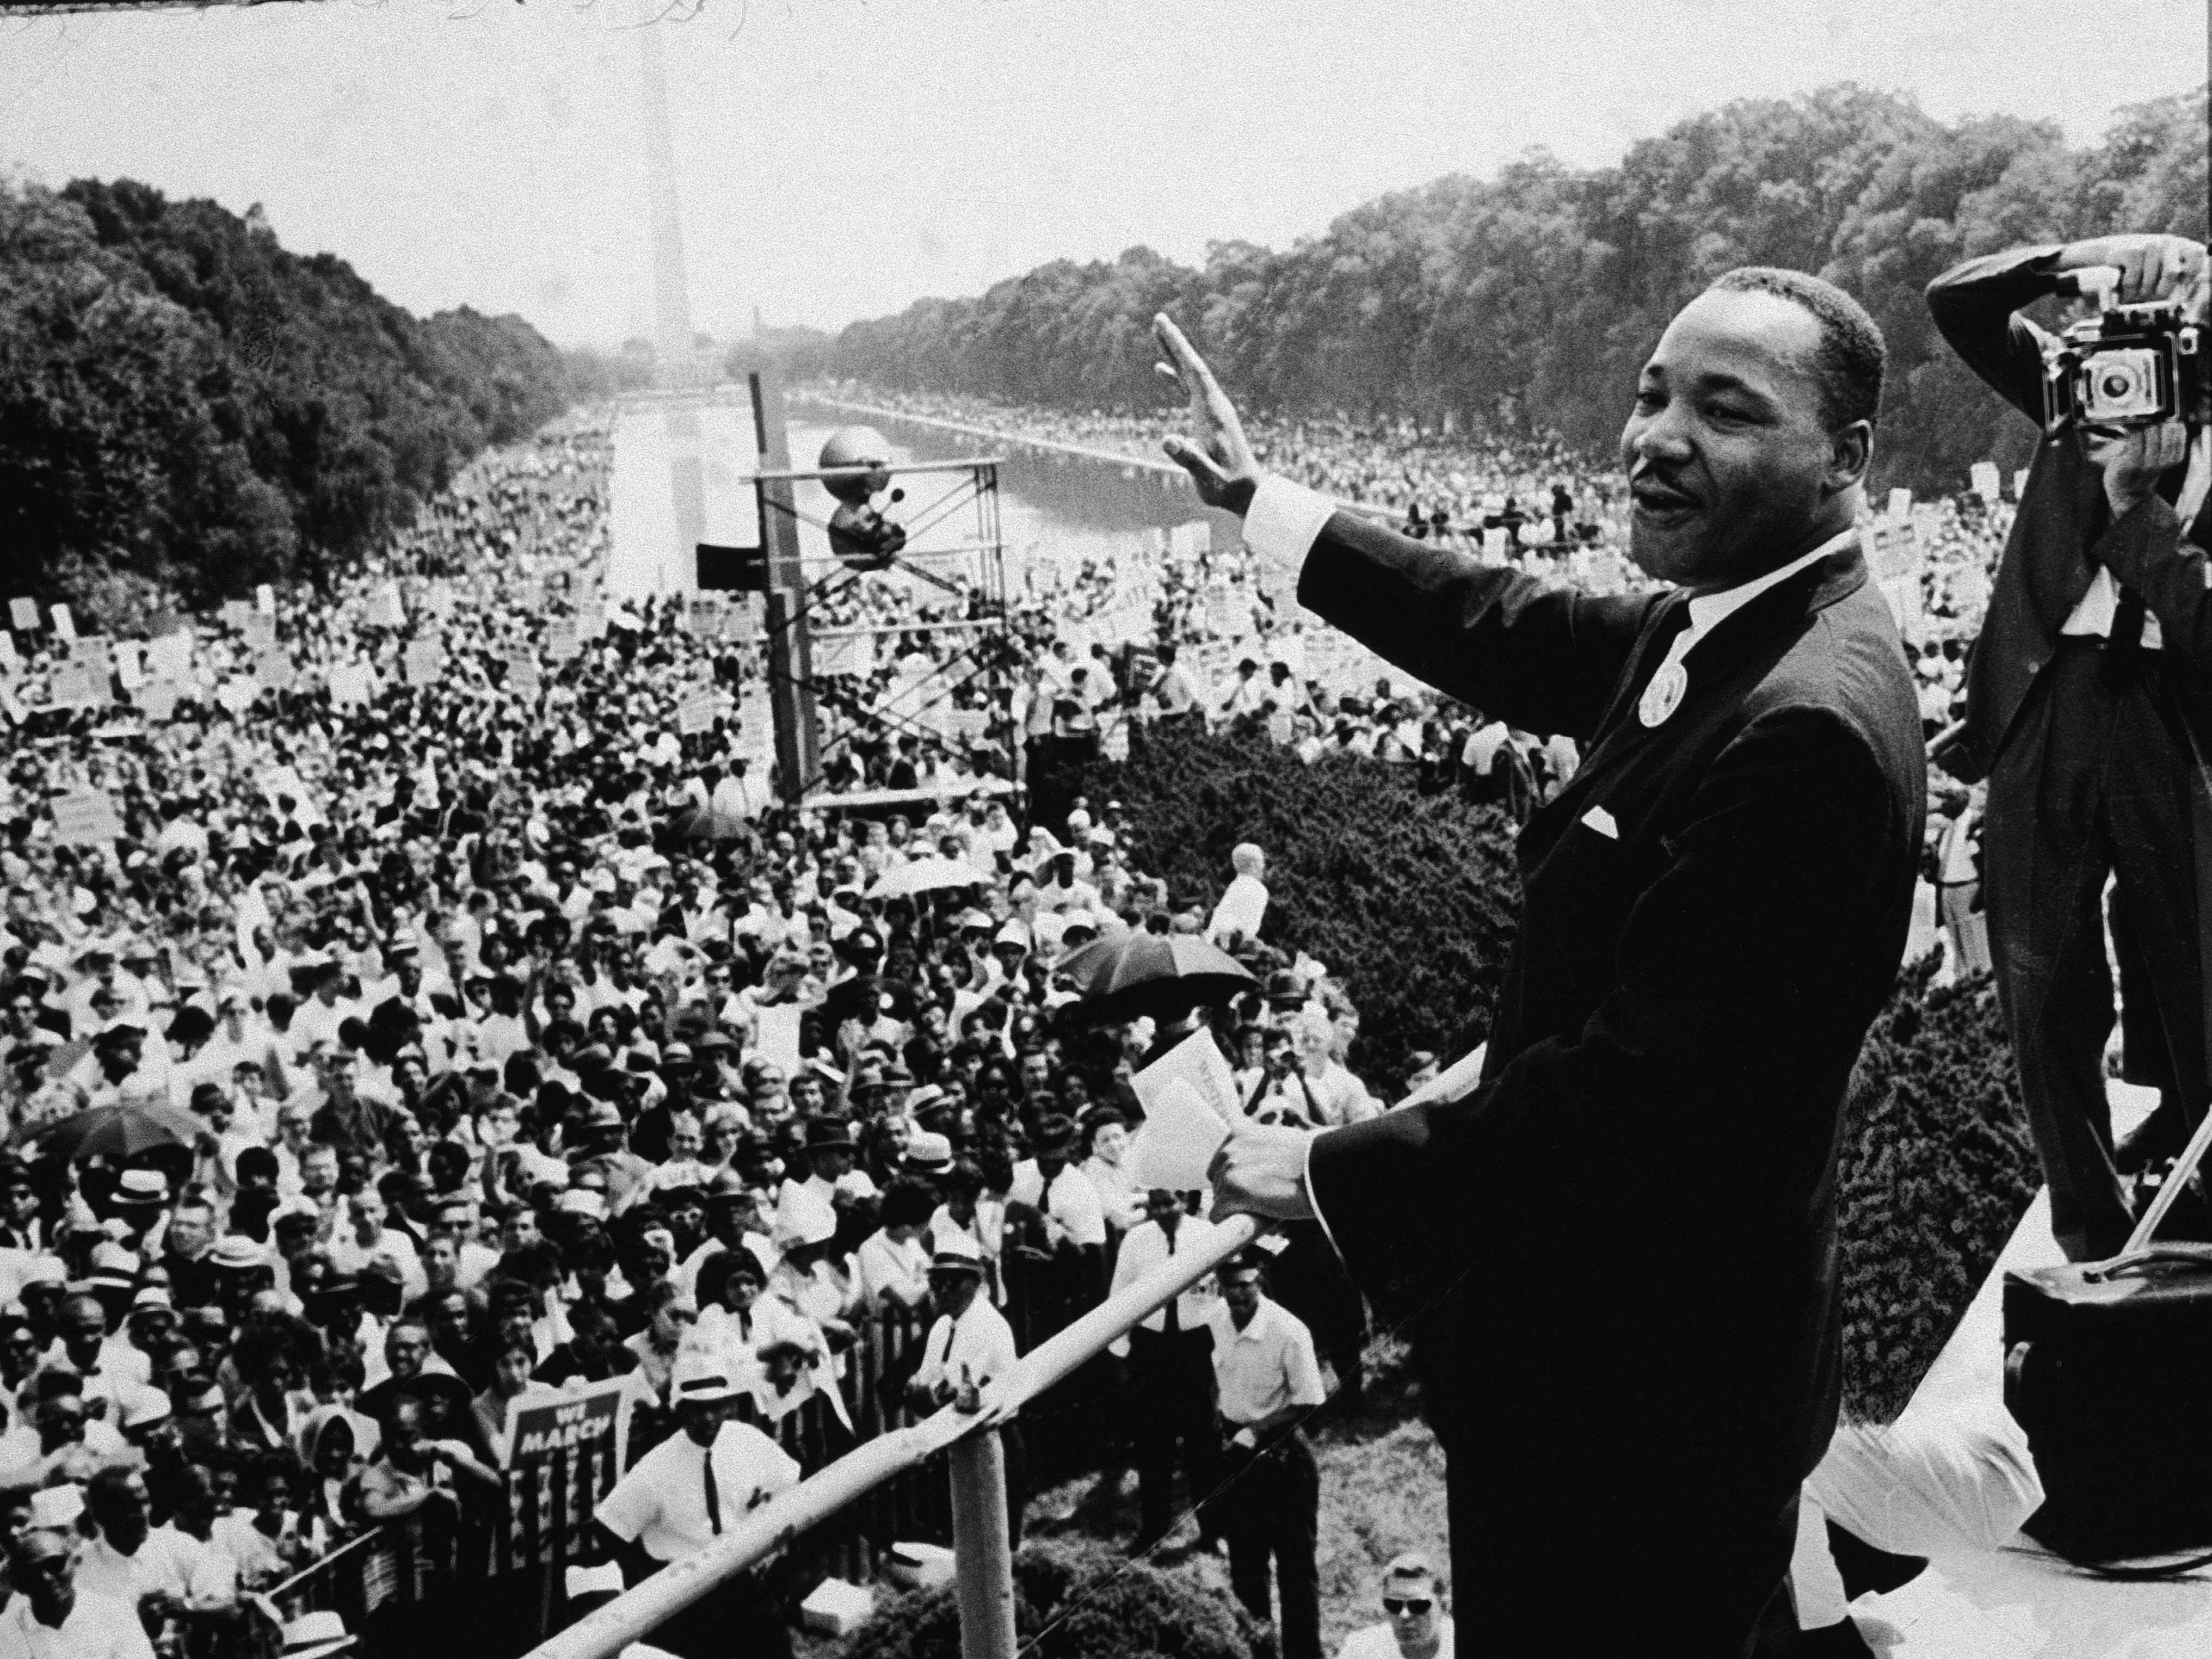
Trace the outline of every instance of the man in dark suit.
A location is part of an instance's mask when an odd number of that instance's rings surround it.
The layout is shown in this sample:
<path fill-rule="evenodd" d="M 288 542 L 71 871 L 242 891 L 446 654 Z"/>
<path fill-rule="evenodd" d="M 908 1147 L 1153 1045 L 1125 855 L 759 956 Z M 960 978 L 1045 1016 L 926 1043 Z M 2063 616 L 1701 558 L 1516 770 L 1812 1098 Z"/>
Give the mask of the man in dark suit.
<path fill-rule="evenodd" d="M 1956 742 L 1939 743 L 1936 760 L 1965 781 L 1989 781 L 1984 829 L 1984 890 L 1996 985 L 2013 1039 L 2026 1103 L 2052 1197 L 2053 1232 L 2073 1260 L 2103 1259 L 2122 1249 L 2134 1221 L 2122 1174 L 2157 1155 L 2178 1152 L 2206 1106 L 2208 1073 L 2201 930 L 2212 918 L 2212 871 L 2197 864 L 2212 848 L 2212 806 L 2198 769 L 2212 724 L 2212 611 L 2204 553 L 2183 531 L 2204 495 L 2206 454 L 2178 421 L 2133 431 L 2087 428 L 2038 447 L 1967 672 L 1967 713 Z M 1930 283 L 1927 298 L 1936 322 L 1959 356 L 1998 392 L 2041 424 L 2044 332 L 2021 311 L 2054 292 L 2063 274 L 2098 267 L 2118 269 L 2123 302 L 2166 299 L 2201 280 L 2206 251 L 2180 237 L 2136 235 L 2020 249 L 1965 263 Z M 2160 1090 L 2160 1107 L 2129 1148 L 2114 1148 L 2101 1059 L 2115 1017 L 2100 911 L 2107 875 L 2118 876 L 2110 915 L 2125 1007 L 2128 1073 Z"/>
<path fill-rule="evenodd" d="M 1170 323 L 1158 330 L 1191 393 L 1201 443 L 1170 441 L 1208 502 L 1246 514 L 1245 539 L 1264 560 L 1301 558 L 1297 599 L 1402 668 L 1519 728 L 1577 738 L 1589 758 L 1519 837 L 1525 912 L 1478 1084 L 1463 1095 L 1320 1133 L 1249 1124 L 1232 1133 L 1212 1172 L 1222 1207 L 1285 1219 L 1316 1215 L 1386 1324 L 1418 1328 L 1425 1411 L 1446 1451 L 1459 1626 L 1498 1652 L 1739 1654 L 1765 1618 L 1782 1631 L 1799 1484 L 1826 1449 L 1839 1398 L 1834 1178 L 1840 1104 L 1864 1031 L 1890 989 L 1907 931 L 1926 785 L 1914 690 L 1894 625 L 1856 543 L 1883 360 L 1879 331 L 1847 295 L 1800 273 L 1747 269 L 1723 278 L 1676 316 L 1644 368 L 1620 447 L 1633 497 L 1632 556 L 1675 590 L 1597 599 L 1392 533 L 1258 468 L 1225 397 Z"/>

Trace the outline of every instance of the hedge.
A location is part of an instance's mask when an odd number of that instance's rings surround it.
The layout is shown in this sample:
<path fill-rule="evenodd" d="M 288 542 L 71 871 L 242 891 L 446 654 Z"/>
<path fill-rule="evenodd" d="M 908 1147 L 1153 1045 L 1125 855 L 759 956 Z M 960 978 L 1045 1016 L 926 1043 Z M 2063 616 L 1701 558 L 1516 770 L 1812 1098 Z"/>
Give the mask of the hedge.
<path fill-rule="evenodd" d="M 1029 1543 L 1013 1559 L 1016 1629 L 1024 1655 L 1037 1659 L 1276 1659 L 1275 1638 L 1226 1593 L 1207 1588 L 1188 1569 L 1161 1570 L 1131 1559 L 1120 1551 L 1087 1541 L 1053 1540 Z M 961 1659 L 958 1615 L 954 1589 L 949 1586 L 901 1596 L 879 1609 L 851 1638 L 842 1659 Z"/>
<path fill-rule="evenodd" d="M 1471 807 L 1452 793 L 1423 793 L 1411 768 L 1336 756 L 1307 766 L 1259 733 L 1182 734 L 1157 739 L 1133 727 L 1128 761 L 1045 763 L 1030 770 L 1032 820 L 1059 831 L 1074 798 L 1087 796 L 1094 815 L 1110 799 L 1128 807 L 1133 866 L 1166 882 L 1175 908 L 1210 910 L 1231 876 L 1231 849 L 1249 840 L 1266 851 L 1270 902 L 1261 939 L 1287 951 L 1304 950 L 1343 982 L 1361 1018 L 1351 1060 L 1379 1086 L 1405 1075 L 1407 1054 L 1424 1048 L 1451 1058 L 1486 1039 L 1520 905 L 1510 817 L 1497 809 Z"/>
<path fill-rule="evenodd" d="M 1057 829 L 1077 793 L 1127 807 L 1135 866 L 1166 880 L 1176 907 L 1211 908 L 1230 874 L 1229 849 L 1248 839 L 1267 849 L 1271 903 L 1263 938 L 1285 950 L 1304 949 L 1340 976 L 1362 1017 L 1352 1063 L 1381 1089 L 1395 1082 L 1416 1048 L 1455 1056 L 1485 1037 L 1520 905 L 1509 818 L 1418 787 L 1413 769 L 1342 757 L 1306 766 L 1261 736 L 1225 733 L 1149 740 L 1138 732 L 1126 762 L 1046 763 L 1031 772 L 1035 820 Z M 1847 1099 L 1838 1188 L 1843 1243 L 1846 1412 L 1867 1421 L 1893 1419 L 1950 1333 L 2040 1182 L 2007 1036 L 1987 980 L 1934 988 L 1932 960 L 1906 971 L 1869 1033 Z"/>

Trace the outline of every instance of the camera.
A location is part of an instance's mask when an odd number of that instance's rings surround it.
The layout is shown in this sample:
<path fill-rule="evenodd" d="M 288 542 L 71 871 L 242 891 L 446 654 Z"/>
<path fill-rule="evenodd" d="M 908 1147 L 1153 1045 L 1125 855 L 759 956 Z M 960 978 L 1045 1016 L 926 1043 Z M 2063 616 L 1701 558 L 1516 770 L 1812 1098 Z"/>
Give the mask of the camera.
<path fill-rule="evenodd" d="M 2078 424 L 2119 428 L 2152 427 L 2175 417 L 2202 423 L 2212 411 L 2212 377 L 2209 375 L 2203 328 L 2188 319 L 2180 300 L 2124 305 L 2112 302 L 2110 288 L 2097 315 L 2075 323 L 2046 343 L 2044 350 L 2044 430 L 2053 438 Z M 2073 291 L 2088 289 L 2082 282 Z"/>

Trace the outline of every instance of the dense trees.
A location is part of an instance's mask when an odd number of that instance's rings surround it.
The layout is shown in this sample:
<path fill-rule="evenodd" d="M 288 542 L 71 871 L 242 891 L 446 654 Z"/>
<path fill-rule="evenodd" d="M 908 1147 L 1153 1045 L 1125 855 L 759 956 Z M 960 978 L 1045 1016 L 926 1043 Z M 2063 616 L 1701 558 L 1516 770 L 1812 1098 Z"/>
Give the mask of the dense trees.
<path fill-rule="evenodd" d="M 380 298 L 341 259 L 284 252 L 257 209 L 241 218 L 208 201 L 173 202 L 142 184 L 77 181 L 59 192 L 0 184 L 0 544 L 9 550 L 9 592 L 73 599 L 98 616 L 161 592 L 197 603 L 288 576 L 314 578 L 355 560 L 484 446 L 523 436 L 567 404 L 569 382 L 559 355 L 524 321 L 459 310 L 419 320 Z"/>
<path fill-rule="evenodd" d="M 880 384 L 1085 408 L 1154 407 L 1164 399 L 1145 332 L 1155 309 L 1173 309 L 1243 398 L 1283 413 L 1332 409 L 1515 435 L 1547 428 L 1601 453 L 1612 445 L 1635 368 L 1671 313 L 1719 272 L 1739 264 L 1777 264 L 1822 272 L 1859 295 L 1885 329 L 1893 353 L 1884 432 L 1885 482 L 1956 489 L 1973 459 L 2022 465 L 2033 434 L 1972 384 L 1928 327 L 1920 288 L 1949 263 L 2020 242 L 2143 228 L 2206 235 L 2206 112 L 2203 90 L 2125 110 L 2096 147 L 2069 149 L 2056 127 L 1998 115 L 1941 124 L 1902 97 L 1839 85 L 1788 101 L 1745 100 L 1696 117 L 1632 149 L 1618 167 L 1577 173 L 1536 150 L 1486 181 L 1456 176 L 1365 204 L 1286 252 L 1217 243 L 1199 270 L 1135 247 L 1112 263 L 1053 262 L 966 301 L 924 300 L 900 316 L 852 325 L 832 356 L 835 374 Z"/>

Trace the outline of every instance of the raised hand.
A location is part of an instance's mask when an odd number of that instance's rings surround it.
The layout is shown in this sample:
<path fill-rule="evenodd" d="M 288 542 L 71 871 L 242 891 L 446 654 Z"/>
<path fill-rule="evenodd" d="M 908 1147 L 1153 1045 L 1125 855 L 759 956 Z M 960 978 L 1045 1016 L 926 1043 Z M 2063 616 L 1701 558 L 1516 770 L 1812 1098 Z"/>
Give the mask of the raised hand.
<path fill-rule="evenodd" d="M 2118 301 L 2129 304 L 2160 301 L 2193 288 L 2204 273 L 2207 262 L 2205 247 L 2185 238 L 2164 234 L 2130 234 L 2089 240 L 2069 246 L 2061 255 L 2057 267 L 2063 271 L 2108 265 L 2119 272 Z"/>
<path fill-rule="evenodd" d="M 1243 434 L 1237 412 L 1209 368 L 1171 319 L 1162 313 L 1154 319 L 1154 334 L 1167 361 L 1156 365 L 1157 371 L 1173 380 L 1188 393 L 1192 437 L 1170 437 L 1164 442 L 1165 452 L 1189 472 L 1205 504 L 1241 514 L 1249 507 L 1261 471 Z"/>

